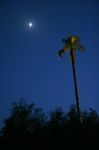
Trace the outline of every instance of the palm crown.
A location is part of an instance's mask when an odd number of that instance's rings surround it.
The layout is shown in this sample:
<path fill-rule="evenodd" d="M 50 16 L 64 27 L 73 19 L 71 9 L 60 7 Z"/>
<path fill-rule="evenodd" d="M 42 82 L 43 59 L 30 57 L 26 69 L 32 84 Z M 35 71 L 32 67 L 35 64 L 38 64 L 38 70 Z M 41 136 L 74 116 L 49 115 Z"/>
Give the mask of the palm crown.
<path fill-rule="evenodd" d="M 68 50 L 71 50 L 72 48 L 73 51 L 77 49 L 81 51 L 85 50 L 84 49 L 84 47 L 80 44 L 79 43 L 79 37 L 74 35 L 69 36 L 67 39 L 62 39 L 62 40 L 64 43 L 64 48 L 58 51 L 57 55 L 60 57 Z"/>

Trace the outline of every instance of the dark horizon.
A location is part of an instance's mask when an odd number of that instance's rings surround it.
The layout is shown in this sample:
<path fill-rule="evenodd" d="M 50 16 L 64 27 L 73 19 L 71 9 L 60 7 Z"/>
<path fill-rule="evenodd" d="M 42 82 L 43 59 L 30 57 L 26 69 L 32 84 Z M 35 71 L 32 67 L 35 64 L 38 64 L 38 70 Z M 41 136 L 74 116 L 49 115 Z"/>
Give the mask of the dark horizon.
<path fill-rule="evenodd" d="M 92 109 L 91 108 L 89 112 L 87 111 L 82 113 L 83 120 L 84 121 L 80 122 L 78 113 L 75 106 L 71 106 L 70 110 L 66 113 L 60 108 L 58 108 L 55 110 L 50 112 L 49 117 L 49 119 L 46 115 L 41 109 L 33 104 L 29 104 L 25 103 L 22 101 L 18 102 L 20 103 L 14 103 L 11 108 L 11 113 L 9 117 L 5 119 L 4 125 L 2 129 L 0 131 L 0 148 L 5 149 L 5 148 L 10 149 L 16 149 L 16 150 L 21 148 L 24 149 L 30 149 L 30 150 L 35 148 L 36 150 L 41 149 L 46 149 L 48 150 L 53 149 L 57 150 L 70 148 L 74 149 L 75 146 L 77 150 L 81 145 L 84 150 L 88 145 L 88 149 L 92 148 L 96 149 L 99 145 L 98 138 L 99 140 L 99 115 Z"/>

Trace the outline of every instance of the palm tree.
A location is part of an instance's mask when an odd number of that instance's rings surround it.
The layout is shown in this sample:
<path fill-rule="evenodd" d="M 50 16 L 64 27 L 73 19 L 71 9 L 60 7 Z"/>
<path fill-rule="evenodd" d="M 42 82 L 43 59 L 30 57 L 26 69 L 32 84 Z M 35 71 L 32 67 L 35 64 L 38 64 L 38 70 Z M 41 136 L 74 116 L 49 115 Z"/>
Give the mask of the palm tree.
<path fill-rule="evenodd" d="M 67 39 L 65 39 L 61 40 L 64 42 L 64 48 L 58 51 L 57 55 L 60 57 L 68 50 L 70 51 L 70 55 L 72 66 L 73 74 L 74 84 L 75 92 L 76 100 L 77 110 L 79 117 L 81 123 L 82 121 L 80 107 L 80 101 L 78 93 L 78 89 L 76 75 L 75 60 L 75 50 L 77 49 L 81 51 L 85 50 L 84 49 L 84 47 L 83 46 L 79 44 L 79 37 L 74 35 L 69 36 Z"/>

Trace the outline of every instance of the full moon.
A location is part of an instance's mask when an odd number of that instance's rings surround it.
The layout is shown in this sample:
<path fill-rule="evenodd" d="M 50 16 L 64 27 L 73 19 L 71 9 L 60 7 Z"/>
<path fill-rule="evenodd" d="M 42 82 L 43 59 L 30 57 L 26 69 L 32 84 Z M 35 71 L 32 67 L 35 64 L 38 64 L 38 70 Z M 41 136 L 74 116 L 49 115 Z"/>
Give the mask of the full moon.
<path fill-rule="evenodd" d="M 31 29 L 33 27 L 33 23 L 31 22 L 29 22 L 28 25 Z"/>

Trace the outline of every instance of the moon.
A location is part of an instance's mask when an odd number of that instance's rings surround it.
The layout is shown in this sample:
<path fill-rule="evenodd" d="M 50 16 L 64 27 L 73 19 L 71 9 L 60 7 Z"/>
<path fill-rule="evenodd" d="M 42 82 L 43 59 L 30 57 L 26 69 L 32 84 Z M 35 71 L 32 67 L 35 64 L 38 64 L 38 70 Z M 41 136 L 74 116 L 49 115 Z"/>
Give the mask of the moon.
<path fill-rule="evenodd" d="M 33 23 L 31 22 L 28 23 L 29 28 L 32 28 L 33 27 Z"/>
<path fill-rule="evenodd" d="M 27 31 L 30 31 L 35 30 L 36 24 L 35 26 L 35 22 L 31 20 L 27 20 L 25 25 L 27 26 L 25 26 Z"/>

